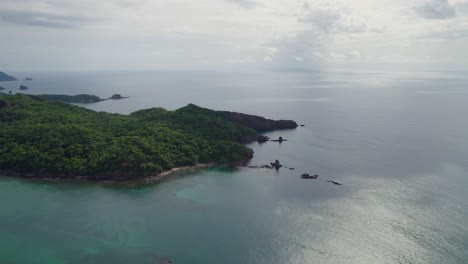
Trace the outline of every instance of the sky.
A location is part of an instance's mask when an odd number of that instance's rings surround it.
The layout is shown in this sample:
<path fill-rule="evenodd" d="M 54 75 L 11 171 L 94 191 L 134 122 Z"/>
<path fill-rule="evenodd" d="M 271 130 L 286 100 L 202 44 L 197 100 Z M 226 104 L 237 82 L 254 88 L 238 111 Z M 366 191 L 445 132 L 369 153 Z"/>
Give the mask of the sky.
<path fill-rule="evenodd" d="M 91 71 L 124 70 L 273 70 L 299 71 L 332 68 L 343 69 L 377 69 L 466 70 L 468 65 L 468 0 L 240 0 L 0 0 L 0 71 Z"/>

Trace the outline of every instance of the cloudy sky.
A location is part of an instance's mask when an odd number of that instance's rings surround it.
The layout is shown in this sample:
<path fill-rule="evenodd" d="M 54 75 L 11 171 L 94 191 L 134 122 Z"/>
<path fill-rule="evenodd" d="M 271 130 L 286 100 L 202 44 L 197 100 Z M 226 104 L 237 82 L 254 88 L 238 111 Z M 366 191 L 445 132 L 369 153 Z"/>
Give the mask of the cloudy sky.
<path fill-rule="evenodd" d="M 248 0 L 34 0 L 0 0 L 0 69 L 7 71 L 62 70 L 240 70 L 258 69 L 263 70 L 307 70 L 320 68 L 409 69 L 466 70 L 468 65 L 468 0 Z"/>

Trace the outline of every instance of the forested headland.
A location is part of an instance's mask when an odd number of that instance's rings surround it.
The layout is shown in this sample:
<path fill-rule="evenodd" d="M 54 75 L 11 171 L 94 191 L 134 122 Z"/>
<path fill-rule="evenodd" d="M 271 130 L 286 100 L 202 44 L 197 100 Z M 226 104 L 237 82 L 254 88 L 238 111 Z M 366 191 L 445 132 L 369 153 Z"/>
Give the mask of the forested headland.
<path fill-rule="evenodd" d="M 0 93 L 0 170 L 2 174 L 35 177 L 105 179 L 121 179 L 138 178 L 157 173 L 179 166 L 185 166 L 208 162 L 225 163 L 234 163 L 248 161 L 253 155 L 253 151 L 242 144 L 256 139 L 257 131 L 229 120 L 223 113 L 199 107 L 192 104 L 174 111 L 170 111 L 160 108 L 153 108 L 139 111 L 126 115 L 98 112 L 69 104 L 47 101 L 40 97 L 22 94 L 10 95 Z"/>

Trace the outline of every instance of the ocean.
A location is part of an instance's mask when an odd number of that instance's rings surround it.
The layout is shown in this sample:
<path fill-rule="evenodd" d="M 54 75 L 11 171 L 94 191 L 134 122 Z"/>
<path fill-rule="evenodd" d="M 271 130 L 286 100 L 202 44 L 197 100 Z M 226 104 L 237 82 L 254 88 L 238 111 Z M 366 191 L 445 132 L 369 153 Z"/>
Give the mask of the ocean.
<path fill-rule="evenodd" d="M 130 263 L 225 264 L 400 263 L 468 264 L 468 74 L 464 72 L 420 72 L 344 71 L 324 70 L 313 72 L 261 72 L 237 73 L 215 72 L 132 72 L 14 73 L 18 78 L 32 77 L 33 81 L 0 83 L 6 89 L 17 93 L 20 84 L 28 85 L 30 94 L 94 94 L 104 98 L 117 93 L 131 98 L 123 100 L 111 100 L 82 106 L 95 110 L 126 114 L 145 108 L 162 107 L 172 110 L 193 103 L 207 108 L 255 114 L 274 119 L 292 119 L 305 126 L 296 129 L 266 133 L 271 138 L 283 137 L 289 141 L 281 143 L 248 144 L 256 153 L 249 165 L 262 165 L 278 159 L 286 168 L 278 170 L 220 167 L 176 174 L 159 184 L 149 185 L 82 182 L 52 182 L 5 177 L 0 177 L 0 264 L 53 264 Z M 319 174 L 317 181 L 300 179 L 302 173 Z M 341 182 L 341 187 L 327 181 Z"/>

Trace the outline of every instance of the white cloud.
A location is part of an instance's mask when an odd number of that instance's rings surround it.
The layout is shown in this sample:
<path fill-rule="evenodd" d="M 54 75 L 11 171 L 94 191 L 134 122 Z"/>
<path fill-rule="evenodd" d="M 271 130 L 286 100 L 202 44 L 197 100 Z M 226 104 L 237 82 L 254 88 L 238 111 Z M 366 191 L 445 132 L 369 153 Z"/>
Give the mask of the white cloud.
<path fill-rule="evenodd" d="M 419 6 L 416 6 L 414 9 L 418 14 L 427 19 L 447 19 L 455 17 L 456 13 L 454 6 L 450 4 L 448 0 L 428 0 L 423 4 Z"/>
<path fill-rule="evenodd" d="M 311 69 L 347 65 L 369 67 L 389 63 L 393 66 L 410 63 L 424 67 L 429 61 L 438 67 L 467 66 L 468 24 L 468 0 L 223 0 L 181 0 L 173 1 L 149 0 L 0 0 L 0 31 L 9 37 L 0 41 L 1 54 L 0 69 L 17 70 L 44 69 L 45 64 L 50 70 L 127 69 L 225 69 L 234 70 L 257 69 Z"/>
<path fill-rule="evenodd" d="M 244 8 L 249 8 L 247 9 L 258 7 L 262 5 L 257 1 L 255 0 L 226 0 L 228 1 L 238 5 Z"/>
<path fill-rule="evenodd" d="M 299 22 L 308 23 L 314 26 L 318 30 L 330 33 L 355 33 L 372 32 L 370 31 L 378 32 L 382 31 L 382 28 L 378 28 L 373 25 L 369 24 L 364 15 L 353 9 L 351 5 L 347 6 L 343 4 L 337 4 L 333 2 L 325 2 L 325 4 L 318 4 L 312 5 L 308 3 L 304 4 L 303 9 L 300 13 L 299 18 Z"/>

